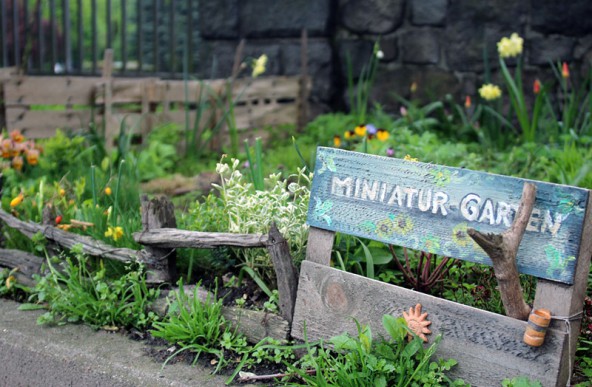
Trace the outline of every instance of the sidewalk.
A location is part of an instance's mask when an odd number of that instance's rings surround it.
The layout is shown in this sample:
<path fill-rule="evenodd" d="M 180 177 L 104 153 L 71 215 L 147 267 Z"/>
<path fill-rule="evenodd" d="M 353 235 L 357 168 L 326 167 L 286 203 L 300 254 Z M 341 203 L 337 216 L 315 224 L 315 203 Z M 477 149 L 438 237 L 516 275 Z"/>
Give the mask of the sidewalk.
<path fill-rule="evenodd" d="M 112 386 L 224 386 L 225 377 L 210 375 L 210 371 L 199 366 L 179 365 L 171 365 L 162 370 L 161 365 L 146 355 L 143 349 L 145 345 L 118 334 L 112 334 L 102 331 L 95 331 L 89 327 L 81 325 L 67 325 L 59 327 L 36 326 L 36 319 L 43 311 L 22 312 L 17 310 L 19 304 L 8 300 L 0 299 L 0 385 L 5 386 Z"/>

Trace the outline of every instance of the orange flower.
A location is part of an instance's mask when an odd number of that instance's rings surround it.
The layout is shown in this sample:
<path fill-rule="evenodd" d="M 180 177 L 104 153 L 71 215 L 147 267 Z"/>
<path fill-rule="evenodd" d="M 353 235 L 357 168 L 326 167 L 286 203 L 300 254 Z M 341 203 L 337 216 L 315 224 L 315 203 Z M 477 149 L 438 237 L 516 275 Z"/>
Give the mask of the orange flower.
<path fill-rule="evenodd" d="M 341 137 L 339 135 L 335 135 L 333 139 L 333 141 L 334 147 L 339 148 L 341 145 Z"/>
<path fill-rule="evenodd" d="M 15 156 L 12 161 L 12 167 L 16 170 L 21 171 L 24 163 L 23 158 L 20 156 Z"/>
<path fill-rule="evenodd" d="M 58 226 L 61 222 L 63 218 L 61 215 L 58 215 L 55 219 L 56 226 L 57 224 Z"/>
<path fill-rule="evenodd" d="M 57 227 L 62 230 L 65 231 L 69 231 L 72 226 L 71 224 L 58 224 Z"/>
<path fill-rule="evenodd" d="M 366 128 L 365 124 L 361 124 L 357 126 L 356 126 L 354 130 L 355 134 L 361 137 L 365 136 L 367 128 Z"/>
<path fill-rule="evenodd" d="M 535 79 L 534 83 L 533 81 L 533 92 L 535 95 L 540 93 L 541 89 L 541 83 L 538 79 Z"/>
<path fill-rule="evenodd" d="M 569 78 L 570 74 L 569 72 L 569 68 L 567 62 L 563 62 L 562 67 L 562 71 L 561 73 L 563 78 Z"/>
<path fill-rule="evenodd" d="M 471 98 L 468 94 L 465 99 L 465 101 L 464 105 L 466 109 L 469 109 L 471 106 L 472 105 Z"/>
<path fill-rule="evenodd" d="M 30 165 L 36 165 L 38 164 L 39 152 L 38 150 L 34 149 L 29 149 L 25 151 L 27 162 Z"/>
<path fill-rule="evenodd" d="M 13 141 L 17 143 L 19 143 L 23 142 L 25 138 L 24 137 L 20 132 L 19 130 L 13 130 L 12 132 L 11 130 L 10 136 Z"/>

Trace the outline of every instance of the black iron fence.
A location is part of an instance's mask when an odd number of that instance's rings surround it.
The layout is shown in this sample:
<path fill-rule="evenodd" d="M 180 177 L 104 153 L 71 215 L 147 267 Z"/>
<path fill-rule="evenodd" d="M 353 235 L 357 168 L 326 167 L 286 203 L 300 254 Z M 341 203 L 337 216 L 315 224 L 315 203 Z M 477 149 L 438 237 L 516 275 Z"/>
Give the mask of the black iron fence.
<path fill-rule="evenodd" d="M 199 34 L 197 27 L 198 0 L 0 0 L 0 42 L 2 49 L 0 57 L 2 67 L 16 66 L 31 74 L 100 75 L 102 56 L 105 49 L 112 48 L 114 53 L 114 72 L 123 75 L 142 75 L 147 73 L 173 77 L 180 76 L 185 72 L 192 73 L 198 57 Z"/>

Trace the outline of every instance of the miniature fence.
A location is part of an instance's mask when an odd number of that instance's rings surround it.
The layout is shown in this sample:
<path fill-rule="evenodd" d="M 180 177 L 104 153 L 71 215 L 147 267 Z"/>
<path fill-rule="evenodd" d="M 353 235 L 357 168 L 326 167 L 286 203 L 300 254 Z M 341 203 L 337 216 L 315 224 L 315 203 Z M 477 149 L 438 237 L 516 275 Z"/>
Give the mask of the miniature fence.
<path fill-rule="evenodd" d="M 0 209 L 0 218 L 7 226 L 18 230 L 29 238 L 40 232 L 48 242 L 49 250 L 58 247 L 69 249 L 75 246 L 80 246 L 84 254 L 125 262 L 139 261 L 146 265 L 148 274 L 147 281 L 152 284 L 173 283 L 175 279 L 176 248 L 213 248 L 221 246 L 229 246 L 245 248 L 267 248 L 272 260 L 277 278 L 280 315 L 260 311 L 243 309 L 236 307 L 223 307 L 223 316 L 252 342 L 257 342 L 268 336 L 284 341 L 288 337 L 294 309 L 297 286 L 298 273 L 292 261 L 287 242 L 273 223 L 268 234 L 239 234 L 195 232 L 177 229 L 172 205 L 165 197 L 149 200 L 144 196 L 141 203 L 142 217 L 142 231 L 134 234 L 134 239 L 146 247 L 139 251 L 127 248 L 115 248 L 105 243 L 86 236 L 64 231 L 48 223 L 40 224 L 28 221 L 23 221 Z M 5 267 L 11 269 L 17 268 L 16 275 L 17 281 L 30 286 L 34 285 L 33 274 L 39 274 L 43 259 L 30 253 L 18 250 L 0 249 L 0 268 Z M 162 315 L 167 311 L 162 301 L 156 303 L 154 310 Z M 207 291 L 199 288 L 198 296 L 205 302 Z M 49 214 L 43 218 L 54 219 Z"/>
<path fill-rule="evenodd" d="M 175 123 L 192 131 L 201 104 L 209 104 L 198 125 L 201 129 L 212 128 L 225 118 L 227 107 L 214 103 L 214 96 L 218 96 L 218 100 L 226 98 L 227 80 L 181 81 L 146 78 L 141 79 L 101 77 L 70 77 L 6 75 L 6 70 L 0 79 L 4 95 L 2 108 L 7 130 L 20 129 L 28 138 L 44 138 L 53 136 L 58 128 L 67 131 L 85 131 L 91 123 L 104 131 L 109 145 L 118 134 L 123 120 L 128 128 L 134 128 L 133 133 L 142 141 L 153 128 L 164 123 Z M 265 127 L 299 123 L 306 101 L 306 92 L 310 85 L 299 76 L 277 76 L 252 79 L 238 79 L 233 82 L 230 89 L 237 128 L 242 137 L 265 137 Z M 228 132 L 225 124 L 218 132 L 217 144 L 223 141 Z"/>

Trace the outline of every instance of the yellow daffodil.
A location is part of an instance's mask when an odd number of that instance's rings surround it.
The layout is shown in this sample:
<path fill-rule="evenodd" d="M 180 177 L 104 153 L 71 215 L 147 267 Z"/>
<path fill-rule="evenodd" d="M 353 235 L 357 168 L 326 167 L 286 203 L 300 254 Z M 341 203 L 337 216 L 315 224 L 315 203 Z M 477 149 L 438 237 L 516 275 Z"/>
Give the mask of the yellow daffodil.
<path fill-rule="evenodd" d="M 523 50 L 523 39 L 516 33 L 512 33 L 510 38 L 504 37 L 497 43 L 498 52 L 501 58 L 513 57 L 517 56 L 521 54 Z"/>
<path fill-rule="evenodd" d="M 404 160 L 413 162 L 417 162 L 419 160 L 416 158 L 411 157 L 408 153 L 404 158 Z"/>
<path fill-rule="evenodd" d="M 24 199 L 24 195 L 21 193 L 12 199 L 10 203 L 10 207 L 14 208 L 15 207 L 22 203 Z"/>
<path fill-rule="evenodd" d="M 111 188 L 107 186 L 104 190 L 105 194 L 108 196 L 110 196 L 112 194 L 112 190 Z"/>
<path fill-rule="evenodd" d="M 334 147 L 339 148 L 341 145 L 341 137 L 339 135 L 335 135 L 333 139 L 333 141 Z"/>
<path fill-rule="evenodd" d="M 494 100 L 500 97 L 502 93 L 500 88 L 496 85 L 490 84 L 485 84 L 479 89 L 479 93 L 482 98 L 486 100 Z"/>
<path fill-rule="evenodd" d="M 362 124 L 355 127 L 354 131 L 356 135 L 362 137 L 366 135 L 366 129 L 367 131 L 366 125 Z"/>
<path fill-rule="evenodd" d="M 266 66 L 268 58 L 267 55 L 263 54 L 258 58 L 253 61 L 252 70 L 252 77 L 254 78 L 264 73 L 266 69 Z"/>
<path fill-rule="evenodd" d="M 107 231 L 104 233 L 105 237 L 111 237 L 114 241 L 118 241 L 123 235 L 124 233 L 122 227 L 118 226 L 114 227 L 109 226 Z"/>
<path fill-rule="evenodd" d="M 66 195 L 66 192 L 64 188 L 60 188 L 59 190 L 59 194 L 62 198 L 63 197 Z"/>
<path fill-rule="evenodd" d="M 390 135 L 388 131 L 384 129 L 380 128 L 379 130 L 378 128 L 376 135 L 377 139 L 383 142 L 387 140 L 388 139 Z"/>

